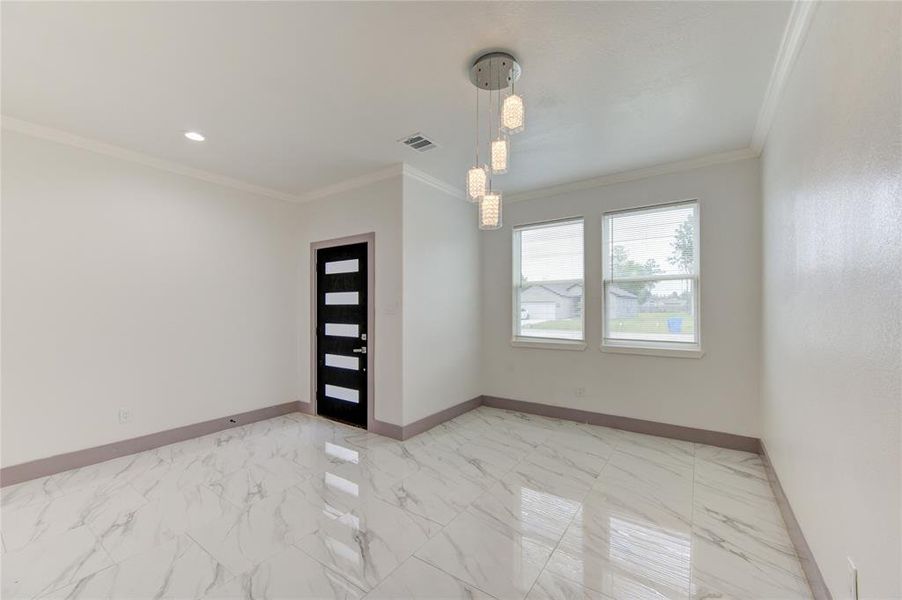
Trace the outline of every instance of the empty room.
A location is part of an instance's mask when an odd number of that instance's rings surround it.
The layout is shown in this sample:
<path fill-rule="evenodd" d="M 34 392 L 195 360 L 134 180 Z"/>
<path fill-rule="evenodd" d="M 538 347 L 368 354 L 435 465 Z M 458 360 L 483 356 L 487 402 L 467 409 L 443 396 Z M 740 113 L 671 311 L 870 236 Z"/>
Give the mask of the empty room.
<path fill-rule="evenodd" d="M 0 598 L 10 599 L 710 600 L 902 600 L 902 1 L 439 2 L 245 1 L 2 1 L 0 17 Z"/>

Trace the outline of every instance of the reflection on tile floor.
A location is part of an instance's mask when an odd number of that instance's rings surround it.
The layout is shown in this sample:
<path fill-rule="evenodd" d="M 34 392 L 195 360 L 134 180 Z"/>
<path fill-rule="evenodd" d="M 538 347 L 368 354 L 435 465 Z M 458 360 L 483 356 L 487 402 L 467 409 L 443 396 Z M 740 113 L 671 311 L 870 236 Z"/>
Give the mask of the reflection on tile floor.
<path fill-rule="evenodd" d="M 756 455 L 481 407 L 404 443 L 317 418 L 293 414 L 2 489 L 2 598 L 484 598 L 488 599 L 809 598 L 810 594 L 759 459 Z"/>

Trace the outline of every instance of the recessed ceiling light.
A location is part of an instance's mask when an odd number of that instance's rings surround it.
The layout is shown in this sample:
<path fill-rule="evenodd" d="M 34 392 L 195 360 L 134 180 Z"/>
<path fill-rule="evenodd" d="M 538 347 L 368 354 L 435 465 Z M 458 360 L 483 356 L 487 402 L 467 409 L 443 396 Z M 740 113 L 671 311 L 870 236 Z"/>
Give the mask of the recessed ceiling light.
<path fill-rule="evenodd" d="M 205 140 L 205 136 L 199 132 L 193 131 L 189 131 L 184 133 L 184 135 L 187 139 L 198 142 L 201 142 Z"/>

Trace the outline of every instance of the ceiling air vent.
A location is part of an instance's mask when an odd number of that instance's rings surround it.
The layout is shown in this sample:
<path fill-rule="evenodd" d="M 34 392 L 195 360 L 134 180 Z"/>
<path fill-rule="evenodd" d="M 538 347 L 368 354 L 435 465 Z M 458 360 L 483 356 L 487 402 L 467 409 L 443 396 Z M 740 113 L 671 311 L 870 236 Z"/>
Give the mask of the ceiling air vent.
<path fill-rule="evenodd" d="M 437 147 L 437 144 L 421 133 L 415 133 L 398 140 L 403 144 L 419 152 L 424 152 Z"/>

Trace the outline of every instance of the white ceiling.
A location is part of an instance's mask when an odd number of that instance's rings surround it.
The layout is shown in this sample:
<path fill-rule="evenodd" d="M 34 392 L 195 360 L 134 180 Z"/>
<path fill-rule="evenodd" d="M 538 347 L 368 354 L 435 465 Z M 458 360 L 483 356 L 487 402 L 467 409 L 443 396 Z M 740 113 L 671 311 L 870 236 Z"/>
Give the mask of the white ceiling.
<path fill-rule="evenodd" d="M 519 86 L 527 105 L 527 130 L 513 138 L 510 174 L 498 177 L 499 187 L 508 193 L 748 147 L 791 7 L 787 2 L 400 3 L 258 2 L 63 3 L 3 2 L 2 7 L 2 114 L 113 144 L 185 165 L 298 195 L 402 161 L 460 188 L 473 157 L 475 91 L 465 75 L 470 62 L 484 48 L 508 48 L 522 62 L 524 73 Z M 434 138 L 441 147 L 421 155 L 396 143 L 400 137 L 418 130 Z M 181 132 L 193 129 L 206 133 L 207 143 L 185 141 Z"/>

